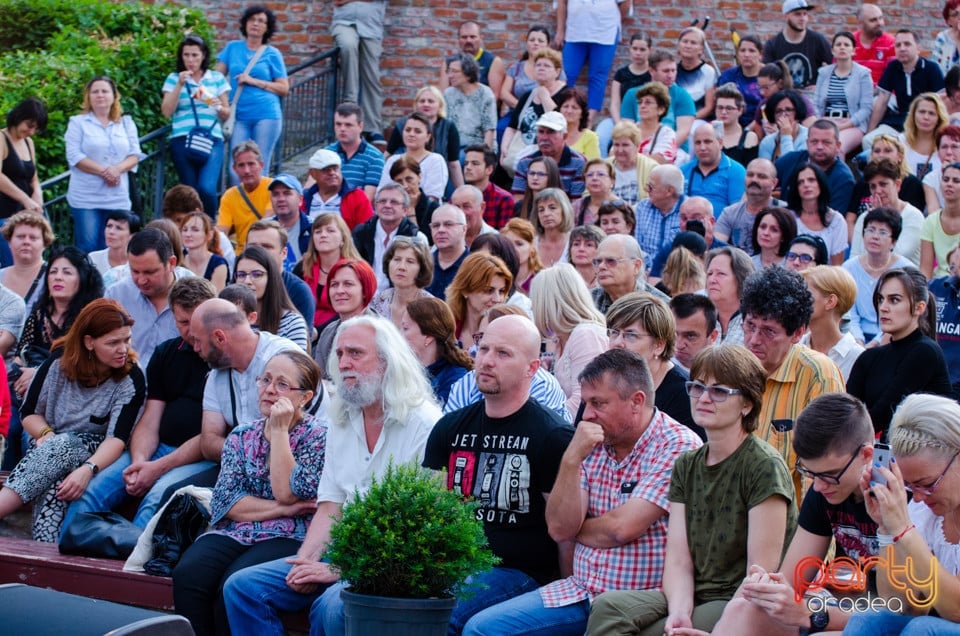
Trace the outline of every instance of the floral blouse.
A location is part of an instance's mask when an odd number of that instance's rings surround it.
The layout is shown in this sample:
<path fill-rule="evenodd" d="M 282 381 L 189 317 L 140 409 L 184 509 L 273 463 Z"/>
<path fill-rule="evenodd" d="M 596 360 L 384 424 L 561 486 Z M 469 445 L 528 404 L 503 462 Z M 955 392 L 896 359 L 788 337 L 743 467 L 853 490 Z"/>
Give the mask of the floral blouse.
<path fill-rule="evenodd" d="M 221 471 L 214 490 L 211 505 L 213 532 L 227 536 L 247 545 L 281 537 L 304 540 L 312 514 L 259 521 L 236 521 L 226 518 L 227 513 L 239 500 L 248 495 L 270 500 L 274 499 L 270 481 L 269 466 L 270 443 L 264 434 L 265 419 L 259 419 L 247 425 L 238 427 L 229 434 L 223 446 Z M 300 500 L 315 500 L 319 480 L 324 466 L 326 425 L 309 415 L 305 416 L 290 432 L 290 444 L 296 463 L 289 478 L 292 491 Z"/>

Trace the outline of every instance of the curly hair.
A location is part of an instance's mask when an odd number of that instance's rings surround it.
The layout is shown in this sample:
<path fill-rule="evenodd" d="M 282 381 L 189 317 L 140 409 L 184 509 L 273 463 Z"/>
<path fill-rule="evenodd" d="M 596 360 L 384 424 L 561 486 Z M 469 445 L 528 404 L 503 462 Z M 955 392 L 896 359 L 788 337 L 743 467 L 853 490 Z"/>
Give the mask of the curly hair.
<path fill-rule="evenodd" d="M 50 316 L 54 311 L 54 305 L 49 288 L 50 270 L 58 259 L 65 259 L 76 269 L 78 278 L 78 289 L 76 293 L 70 300 L 63 317 L 63 326 L 67 328 L 72 325 L 83 308 L 95 299 L 103 297 L 104 285 L 101 274 L 83 251 L 73 246 L 68 245 L 53 249 L 48 260 L 49 266 L 46 271 L 44 284 L 36 305 L 43 308 Z"/>
<path fill-rule="evenodd" d="M 767 267 L 751 274 L 744 282 L 740 296 L 740 310 L 745 319 L 749 316 L 761 319 L 769 319 L 778 322 L 788 334 L 795 334 L 800 328 L 808 326 L 813 310 L 813 297 L 802 277 L 797 272 L 781 267 Z"/>

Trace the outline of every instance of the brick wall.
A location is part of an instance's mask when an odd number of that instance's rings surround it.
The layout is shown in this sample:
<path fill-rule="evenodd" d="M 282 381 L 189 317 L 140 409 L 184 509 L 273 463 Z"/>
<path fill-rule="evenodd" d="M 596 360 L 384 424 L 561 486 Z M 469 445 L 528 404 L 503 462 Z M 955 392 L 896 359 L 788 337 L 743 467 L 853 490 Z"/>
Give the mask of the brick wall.
<path fill-rule="evenodd" d="M 505 0 L 389 0 L 383 62 L 383 82 L 386 92 L 384 115 L 389 121 L 408 111 L 415 91 L 423 85 L 437 81 L 440 57 L 456 50 L 456 26 L 461 20 L 472 19 L 482 22 L 486 46 L 510 63 L 522 54 L 526 30 L 532 24 L 543 22 L 555 28 L 555 13 L 551 2 Z M 777 32 L 782 26 L 781 3 L 777 1 L 746 0 L 692 1 L 662 0 L 634 1 L 633 15 L 625 24 L 625 33 L 641 30 L 652 33 L 655 47 L 674 47 L 680 29 L 696 18 L 712 17 L 707 34 L 721 71 L 733 64 L 733 48 L 729 30 L 734 27 L 740 34 L 757 33 L 765 38 Z M 290 66 L 332 46 L 328 27 L 332 11 L 332 2 L 266 2 L 277 13 L 280 26 L 272 42 L 284 52 L 286 63 Z M 922 47 L 929 51 L 936 33 L 945 27 L 941 14 L 942 2 L 931 0 L 902 0 L 894 7 L 882 2 L 889 31 L 907 25 L 919 31 Z M 225 0 L 183 0 L 183 4 L 203 8 L 223 41 L 239 37 L 238 20 L 248 3 Z M 830 36 L 841 29 L 855 30 L 858 1 L 840 0 L 820 6 L 814 13 L 810 26 Z M 624 45 L 615 63 L 615 68 L 626 62 Z M 578 84 L 585 88 L 583 78 Z"/>

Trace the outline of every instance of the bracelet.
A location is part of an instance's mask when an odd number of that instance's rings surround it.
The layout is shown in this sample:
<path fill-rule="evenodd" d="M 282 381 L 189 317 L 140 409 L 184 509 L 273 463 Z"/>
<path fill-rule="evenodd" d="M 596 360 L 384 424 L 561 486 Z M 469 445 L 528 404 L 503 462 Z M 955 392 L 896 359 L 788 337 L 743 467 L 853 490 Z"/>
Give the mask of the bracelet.
<path fill-rule="evenodd" d="M 907 533 L 916 528 L 917 527 L 912 523 L 900 533 L 893 537 L 892 541 L 894 544 L 904 537 Z"/>
<path fill-rule="evenodd" d="M 54 431 L 50 426 L 46 426 L 41 429 L 37 438 L 38 439 L 39 439 L 43 437 L 48 433 L 54 433 Z"/>
<path fill-rule="evenodd" d="M 879 547 L 885 547 L 893 544 L 894 542 L 893 535 L 881 534 L 878 533 L 877 535 L 878 543 Z"/>

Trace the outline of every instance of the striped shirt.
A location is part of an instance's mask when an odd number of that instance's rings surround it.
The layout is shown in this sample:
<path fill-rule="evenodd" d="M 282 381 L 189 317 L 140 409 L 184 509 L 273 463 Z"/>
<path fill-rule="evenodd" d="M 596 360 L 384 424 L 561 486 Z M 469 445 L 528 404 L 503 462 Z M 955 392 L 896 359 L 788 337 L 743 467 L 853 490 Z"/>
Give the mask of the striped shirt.
<path fill-rule="evenodd" d="M 841 77 L 834 72 L 830 77 L 825 105 L 825 115 L 832 116 L 830 111 L 841 111 L 844 117 L 849 117 L 849 109 L 845 89 L 849 76 Z"/>
<path fill-rule="evenodd" d="M 824 393 L 845 391 L 843 378 L 835 363 L 825 355 L 802 345 L 797 344 L 792 346 L 779 368 L 767 377 L 756 435 L 770 444 L 782 455 L 791 471 L 796 493 L 796 501 L 802 501 L 802 478 L 795 468 L 796 457 L 792 444 L 792 430 L 797 417 L 811 400 Z"/>
<path fill-rule="evenodd" d="M 555 377 L 542 368 L 537 371 L 531 382 L 530 391 L 530 397 L 546 409 L 556 412 L 565 422 L 572 422 L 571 414 L 566 410 L 566 396 Z M 443 409 L 444 413 L 449 413 L 463 408 L 482 399 L 482 395 L 477 386 L 474 373 L 468 373 L 453 385 Z"/>
<path fill-rule="evenodd" d="M 383 154 L 373 146 L 361 139 L 359 148 L 352 156 L 348 157 L 338 141 L 330 145 L 326 148 L 339 154 L 342 162 L 341 172 L 345 180 L 352 186 L 363 188 L 367 186 L 378 186 L 380 181 L 384 166 Z"/>
<path fill-rule="evenodd" d="M 177 106 L 172 119 L 172 129 L 170 138 L 187 135 L 191 129 L 195 127 L 199 120 L 199 126 L 210 130 L 211 134 L 218 139 L 223 139 L 222 128 L 213 124 L 218 121 L 217 112 L 206 100 L 210 100 L 210 104 L 220 103 L 220 96 L 230 91 L 230 85 L 220 72 L 213 70 L 207 70 L 201 79 L 199 85 L 191 80 L 180 88 Z M 166 79 L 162 88 L 163 93 L 173 92 L 177 88 L 178 73 L 170 73 Z M 194 104 L 196 108 L 197 119 L 195 119 L 190 97 L 194 95 Z M 202 96 L 198 97 L 197 92 L 202 88 Z"/>

